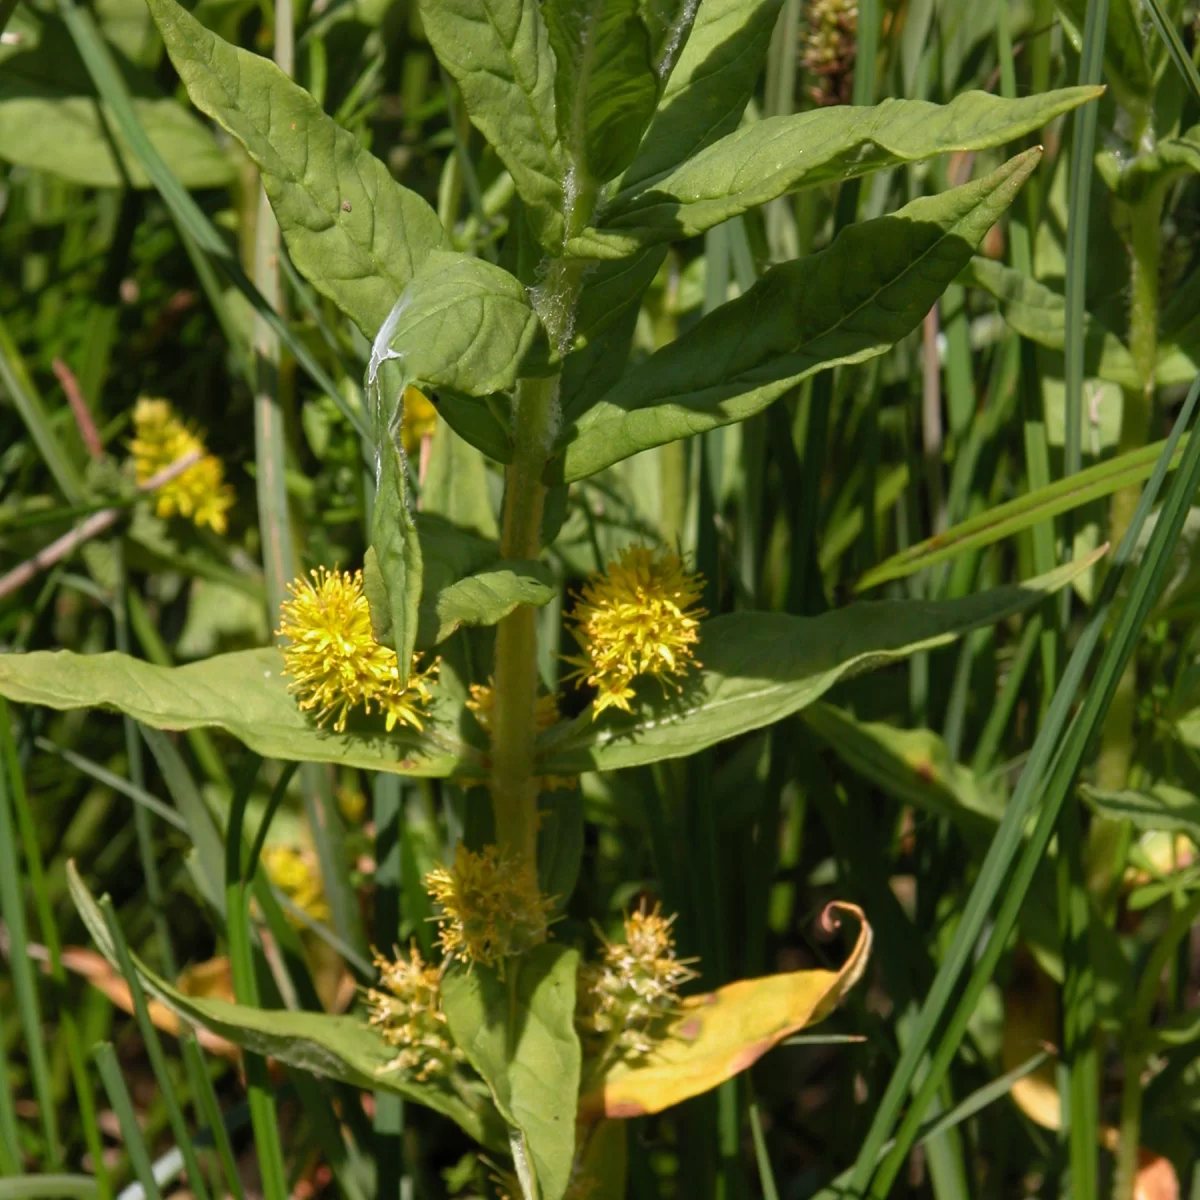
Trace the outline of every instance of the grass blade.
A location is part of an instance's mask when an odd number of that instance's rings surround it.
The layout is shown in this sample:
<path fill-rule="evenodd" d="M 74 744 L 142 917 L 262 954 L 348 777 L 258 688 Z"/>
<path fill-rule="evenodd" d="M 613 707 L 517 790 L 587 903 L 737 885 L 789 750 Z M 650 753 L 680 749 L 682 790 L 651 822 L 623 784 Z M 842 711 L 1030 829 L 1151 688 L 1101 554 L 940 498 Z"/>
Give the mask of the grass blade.
<path fill-rule="evenodd" d="M 1062 760 L 1059 748 L 1074 699 L 1114 601 L 1116 590 L 1132 557 L 1136 539 L 1158 493 L 1185 426 L 1190 421 L 1200 390 L 1200 379 L 1192 389 L 1116 555 L 1097 606 L 1076 647 L 1037 736 L 1024 771 L 982 865 L 949 948 L 865 1138 L 852 1174 L 852 1190 L 862 1195 L 874 1174 L 870 1195 L 883 1196 L 904 1159 L 926 1104 L 935 1092 L 958 1043 L 948 1034 L 941 1038 L 929 1072 L 902 1125 L 895 1148 L 875 1175 L 875 1164 L 962 975 L 972 958 L 995 899 L 1004 890 L 1003 915 L 1010 923 L 1003 927 L 998 916 L 988 944 L 998 956 L 1038 862 L 1028 863 L 1029 880 L 1013 879 L 1011 867 L 1021 849 L 1027 820 L 1041 806 L 1040 829 L 1049 813 L 1056 819 L 1059 805 L 1051 803 L 1047 780 Z M 1152 573 L 1146 563 L 1158 562 L 1172 529 L 1165 510 L 1155 527 L 1153 539 L 1119 624 L 1102 662 L 1102 667 L 1125 647 L 1117 641 L 1127 619 L 1135 612 L 1135 597 L 1144 593 L 1141 582 Z M 1192 439 L 1186 459 L 1190 474 L 1176 480 L 1167 504 L 1177 501 L 1191 483 L 1190 471 L 1200 464 L 1200 439 Z M 1079 729 L 1085 712 L 1096 722 L 1095 703 L 1108 704 L 1101 688 L 1094 684 L 1088 691 L 1085 708 L 1071 729 Z M 968 988 L 987 982 L 982 959 Z M 1047 842 L 1054 823 L 1052 818 L 1045 834 Z M 1019 872 L 1028 865 L 1023 857 Z"/>
<path fill-rule="evenodd" d="M 242 862 L 244 815 L 255 778 L 262 759 L 252 755 L 246 766 L 239 774 L 232 799 L 225 843 L 225 890 L 226 930 L 235 996 L 241 1004 L 259 1005 L 259 996 L 254 964 L 249 909 L 249 882 L 258 863 L 249 863 L 244 874 Z M 274 1097 L 271 1090 L 266 1061 L 262 1056 L 247 1052 L 244 1057 L 248 1096 L 265 1200 L 287 1200 L 289 1191 Z"/>
<path fill-rule="evenodd" d="M 67 979 L 62 963 L 60 941 L 49 899 L 49 895 L 33 812 L 28 800 L 7 702 L 0 697 L 0 748 L 4 752 L 0 771 L 7 769 L 31 890 L 34 895 L 42 939 L 47 948 L 51 975 L 60 1004 L 58 1014 L 60 1034 L 66 1052 L 85 1141 L 94 1166 L 96 1184 L 102 1196 L 107 1197 L 111 1191 L 108 1173 L 103 1160 L 103 1142 L 98 1123 L 91 1081 L 88 1077 L 82 1041 L 74 1011 L 61 1002 Z"/>
<path fill-rule="evenodd" d="M 191 1032 L 181 1038 L 182 1051 L 190 1079 L 201 1084 L 195 1089 L 193 1099 L 199 1124 L 207 1129 L 211 1135 L 223 1173 L 225 1184 L 234 1200 L 246 1200 L 227 1128 L 197 1040 Z"/>
<path fill-rule="evenodd" d="M 44 1174 L 16 1179 L 0 1179 L 0 1200 L 98 1200 L 102 1193 L 99 1185 L 94 1177 L 83 1175 Z"/>
<path fill-rule="evenodd" d="M 173 1084 L 161 1041 L 150 1017 L 144 992 L 110 898 L 106 896 L 99 901 L 108 926 L 120 970 L 130 991 L 135 1019 L 167 1112 L 168 1119 L 188 1177 L 189 1190 L 200 1200 L 208 1200 L 209 1194 L 195 1151 L 191 1134 L 185 1121 L 179 1099 Z"/>
<path fill-rule="evenodd" d="M 994 507 L 953 527 L 945 532 L 902 550 L 863 575 L 855 586 L 857 593 L 892 580 L 902 578 L 963 553 L 995 543 L 1069 510 L 1079 507 L 1149 478 L 1156 469 L 1167 442 L 1161 441 L 1111 459 Z M 1167 469 L 1174 469 L 1188 441 L 1186 436 L 1178 442 Z"/>
<path fill-rule="evenodd" d="M 63 1157 L 54 1092 L 47 1055 L 41 1010 L 34 974 L 33 962 L 27 951 L 28 941 L 16 837 L 13 823 L 7 770 L 0 766 L 0 914 L 9 928 L 9 968 L 35 1096 L 48 1149 L 48 1161 L 53 1169 L 62 1165 Z"/>
<path fill-rule="evenodd" d="M 115 1051 L 111 1043 L 105 1042 L 94 1047 L 93 1055 L 112 1108 L 117 1116 L 126 1150 L 135 1177 L 142 1187 L 146 1200 L 162 1200 L 161 1192 L 154 1176 L 153 1168 L 129 1093 L 124 1083 Z"/>
<path fill-rule="evenodd" d="M 1093 974 L 1090 961 L 1088 931 L 1091 908 L 1083 865 L 1083 836 L 1078 807 L 1069 804 L 1061 816 L 1058 873 L 1059 920 L 1064 945 L 1063 1051 L 1066 1070 L 1062 1110 L 1069 1150 L 1070 1186 L 1077 1195 L 1097 1195 L 1099 1186 L 1098 1156 L 1100 1075 Z M 1065 300 L 1065 432 L 1064 475 L 1075 476 L 1081 468 L 1087 255 L 1091 188 L 1099 105 L 1092 104 L 1073 114 L 1067 229 Z M 1078 83 L 1098 84 L 1102 73 L 1109 0 L 1088 0 Z M 1074 540 L 1074 512 L 1069 509 L 1063 516 L 1063 546 L 1070 557 Z M 1066 588 L 1059 599 L 1060 628 L 1065 634 L 1070 618 L 1072 591 Z M 1114 524 L 1112 537 L 1120 537 L 1125 532 Z M 1126 423 L 1133 424 L 1132 413 L 1125 411 Z"/>

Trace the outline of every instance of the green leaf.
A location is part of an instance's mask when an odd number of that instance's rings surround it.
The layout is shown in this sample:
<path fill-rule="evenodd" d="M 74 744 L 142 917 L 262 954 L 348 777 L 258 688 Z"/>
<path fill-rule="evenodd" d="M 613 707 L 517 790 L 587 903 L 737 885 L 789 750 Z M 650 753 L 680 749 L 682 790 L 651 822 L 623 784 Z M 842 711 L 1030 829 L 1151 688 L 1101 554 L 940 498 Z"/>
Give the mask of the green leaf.
<path fill-rule="evenodd" d="M 369 1025 L 362 1014 L 339 1015 L 302 1011 L 260 1009 L 214 998 L 185 995 L 148 969 L 136 956 L 133 965 L 144 988 L 186 1022 L 200 1026 L 248 1050 L 310 1073 L 361 1088 L 397 1092 L 450 1118 L 476 1140 L 491 1146 L 504 1146 L 503 1133 L 487 1095 L 465 1088 L 460 1092 L 447 1077 L 435 1076 L 425 1084 L 405 1077 L 401 1070 L 383 1070 L 397 1053 Z M 119 970 L 115 948 L 104 917 L 72 861 L 67 867 L 69 889 L 74 903 L 98 948 L 115 969 Z"/>
<path fill-rule="evenodd" d="M 437 626 L 434 642 L 443 641 L 463 625 L 478 626 L 494 625 L 522 604 L 537 606 L 545 605 L 559 593 L 549 567 L 540 562 L 504 560 L 459 580 L 438 592 L 434 604 Z"/>
<path fill-rule="evenodd" d="M 423 574 L 422 550 L 413 517 L 408 508 L 405 466 L 400 452 L 387 429 L 378 431 L 379 479 L 372 518 L 371 554 L 363 566 L 372 624 L 377 640 L 395 649 L 401 686 L 406 685 L 416 640 Z M 382 613 L 377 610 L 380 599 L 387 604 Z"/>
<path fill-rule="evenodd" d="M 118 188 L 128 183 L 141 190 L 153 185 L 98 93 L 69 35 L 59 20 L 40 14 L 36 23 L 22 12 L 13 21 L 9 30 L 22 36 L 21 53 L 0 52 L 0 160 L 44 171 L 83 186 Z M 164 95 L 151 74 L 131 65 L 124 57 L 115 55 L 138 118 L 151 142 L 187 188 L 225 187 L 233 177 L 232 161 L 218 147 L 211 131 L 175 100 Z"/>
<path fill-rule="evenodd" d="M 700 0 L 689 34 L 668 77 L 659 106 L 632 164 L 625 173 L 621 186 L 627 189 L 659 177 L 737 127 L 757 82 L 783 0 Z M 653 33 L 659 24 L 647 22 Z"/>
<path fill-rule="evenodd" d="M 397 184 L 384 166 L 322 111 L 314 99 L 270 61 L 231 45 L 212 34 L 173 0 L 147 0 L 172 60 L 194 103 L 241 143 L 262 172 L 262 179 L 296 269 L 351 317 L 368 338 L 373 337 L 427 254 L 445 243 L 444 231 L 433 209 L 415 193 Z"/>
<path fill-rule="evenodd" d="M 1152 189 L 1167 183 L 1179 174 L 1200 172 L 1200 126 L 1194 126 L 1182 134 L 1162 138 L 1155 142 L 1151 150 L 1129 158 L 1112 151 L 1102 151 L 1096 155 L 1096 166 L 1105 183 L 1114 194 L 1127 203 L 1136 203 Z"/>
<path fill-rule="evenodd" d="M 426 649 L 444 640 L 462 625 L 493 625 L 521 604 L 543 605 L 558 593 L 551 570 L 542 562 L 501 560 L 496 543 L 458 527 L 434 515 L 423 512 L 416 517 L 425 565 L 424 590 L 421 601 L 418 644 Z"/>
<path fill-rule="evenodd" d="M 863 722 L 834 705 L 819 701 L 804 711 L 802 719 L 809 728 L 830 745 L 847 764 L 898 799 L 989 836 L 1003 815 L 1005 798 L 994 790 L 986 792 L 970 769 L 954 761 L 941 737 L 926 729 L 900 730 L 884 722 Z"/>
<path fill-rule="evenodd" d="M 428 254 L 421 268 L 405 287 L 375 338 L 372 363 L 395 359 L 405 382 L 414 382 L 425 389 L 443 387 L 470 396 L 482 396 L 511 389 L 541 327 L 518 280 L 499 266 L 455 252 L 435 251 Z"/>
<path fill-rule="evenodd" d="M 639 0 L 546 0 L 542 9 L 556 61 L 555 94 L 559 136 L 571 159 L 574 170 L 574 185 L 594 194 L 594 186 L 617 176 L 632 160 L 642 134 L 654 112 L 658 101 L 659 81 L 652 64 L 650 34 L 638 13 Z"/>
<path fill-rule="evenodd" d="M 440 688 L 434 693 L 438 703 L 424 733 L 400 728 L 386 734 L 380 714 L 352 713 L 344 734 L 317 728 L 289 693 L 280 652 L 274 647 L 226 654 L 176 668 L 160 667 L 120 653 L 78 654 L 68 651 L 39 651 L 21 654 L 0 654 L 0 693 L 13 700 L 65 710 L 96 707 L 115 708 L 154 728 L 175 731 L 206 727 L 222 728 L 264 757 L 293 761 L 316 761 L 417 776 L 480 778 L 487 776 L 478 752 L 457 737 L 458 701 Z"/>
<path fill-rule="evenodd" d="M 1200 798 L 1187 790 L 1160 781 L 1148 789 L 1128 789 L 1117 792 L 1106 792 L 1084 784 L 1081 793 L 1091 809 L 1110 820 L 1129 821 L 1136 830 L 1151 831 L 1182 832 L 1200 846 Z"/>
<path fill-rule="evenodd" d="M 630 258 L 600 262 L 588 271 L 576 308 L 574 351 L 564 359 L 560 387 L 560 401 L 563 420 L 569 422 L 577 417 L 618 380 L 628 360 L 643 297 L 661 267 L 667 251 L 665 246 L 656 246 Z"/>
<path fill-rule="evenodd" d="M 649 38 L 650 61 L 657 76 L 664 78 L 669 76 L 687 41 L 697 14 L 698 0 L 637 0 L 637 8 L 640 20 Z"/>
<path fill-rule="evenodd" d="M 916 327 L 943 290 L 966 265 L 976 245 L 1009 204 L 1041 155 L 1039 148 L 1020 155 L 983 180 L 908 205 L 895 214 L 846 228 L 826 251 L 770 269 L 748 292 L 716 309 L 687 332 L 626 374 L 591 408 L 564 431 L 559 453 L 548 467 L 547 478 L 556 481 L 581 479 L 644 449 L 751 417 L 808 376 L 834 365 L 863 361 L 884 352 Z"/>
<path fill-rule="evenodd" d="M 562 1200 L 570 1181 L 575 1147 L 575 1103 L 580 1087 L 581 1051 L 574 1021 L 578 951 L 548 943 L 506 963 L 511 979 L 501 980 L 493 969 L 476 966 L 470 971 L 456 964 L 443 979 L 443 1006 L 454 1040 L 489 1086 L 500 1114 L 522 1135 L 540 1187 L 541 1200 Z"/>
<path fill-rule="evenodd" d="M 440 422 L 432 440 L 429 460 L 421 489 L 421 509 L 423 513 L 436 515 L 463 530 L 493 541 L 498 539 L 499 531 L 489 492 L 489 473 L 483 455 L 445 423 Z"/>
<path fill-rule="evenodd" d="M 633 714 L 607 713 L 597 720 L 581 720 L 545 734 L 540 743 L 539 772 L 561 774 L 620 768 L 689 755 L 718 742 L 772 724 L 814 703 L 839 680 L 951 642 L 976 627 L 995 623 L 1038 604 L 1088 568 L 1099 556 L 1093 555 L 1029 581 L 954 600 L 859 603 L 815 617 L 799 617 L 777 612 L 743 612 L 720 616 L 701 625 L 698 655 L 704 666 L 687 676 L 680 696 L 664 695 L 658 686 L 641 681 Z"/>
<path fill-rule="evenodd" d="M 1014 331 L 1041 346 L 1062 353 L 1065 345 L 1065 300 L 1061 294 L 1013 269 L 995 261 L 975 256 L 965 272 L 964 282 L 984 289 L 998 300 L 1004 317 Z M 1084 371 L 1086 376 L 1102 378 L 1129 388 L 1138 387 L 1138 373 L 1131 354 L 1119 337 L 1091 315 L 1084 314 Z"/>
<path fill-rule="evenodd" d="M 540 242 L 549 250 L 560 248 L 563 238 L 565 159 L 558 137 L 554 98 L 555 64 L 539 0 L 420 0 L 421 22 L 438 59 L 459 85 L 472 123 L 483 133 L 509 171 Z"/>
<path fill-rule="evenodd" d="M 569 241 L 569 252 L 585 256 L 610 257 L 630 254 L 648 243 L 693 237 L 732 217 L 796 189 L 848 178 L 954 151 L 978 150 L 1003 145 L 1045 125 L 1049 120 L 1101 95 L 1101 88 L 1077 87 L 1012 100 L 980 92 L 965 92 L 943 107 L 925 101 L 889 99 L 872 108 L 847 105 L 819 108 L 801 114 L 773 117 L 742 126 L 662 177 L 644 180 L 621 191 L 605 206 L 602 225 Z"/>

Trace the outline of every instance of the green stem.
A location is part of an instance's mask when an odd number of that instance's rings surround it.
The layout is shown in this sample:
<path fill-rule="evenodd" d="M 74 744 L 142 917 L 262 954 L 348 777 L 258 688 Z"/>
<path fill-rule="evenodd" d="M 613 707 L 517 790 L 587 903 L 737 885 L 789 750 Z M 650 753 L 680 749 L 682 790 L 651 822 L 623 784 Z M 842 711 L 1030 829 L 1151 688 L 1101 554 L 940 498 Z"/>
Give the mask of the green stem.
<path fill-rule="evenodd" d="M 1113 1200 L 1134 1200 L 1140 1138 L 1143 1091 L 1142 1072 L 1151 1046 L 1147 1044 L 1147 1034 L 1163 972 L 1200 914 L 1200 891 L 1174 912 L 1168 926 L 1151 951 L 1140 978 L 1127 1025 L 1124 1061 L 1125 1075 L 1120 1114 L 1119 1136 L 1113 1186 Z"/>
<path fill-rule="evenodd" d="M 1131 209 L 1131 299 L 1129 341 L 1140 385 L 1125 392 L 1119 454 L 1146 445 L 1151 425 L 1155 394 L 1155 373 L 1158 350 L 1158 322 L 1160 239 L 1162 191 L 1156 187 Z M 1127 785 L 1134 747 L 1133 729 L 1137 698 L 1136 662 L 1131 661 L 1120 681 L 1103 728 L 1097 767 L 1096 786 L 1103 790 L 1120 790 Z M 1129 525 L 1141 491 L 1135 486 L 1119 490 L 1112 496 L 1110 512 L 1110 541 L 1118 545 Z M 1111 853 L 1103 853 L 1099 861 L 1093 856 L 1093 874 L 1098 869 L 1106 875 L 1111 871 Z"/>
<path fill-rule="evenodd" d="M 498 844 L 531 865 L 536 863 L 537 787 L 533 769 L 536 731 L 535 710 L 538 683 L 536 611 L 523 604 L 498 625 L 495 646 L 492 791 Z M 536 559 L 540 552 L 540 529 L 546 489 L 541 480 L 557 407 L 557 378 L 521 379 L 514 402 L 514 455 L 507 472 L 506 501 L 501 545 L 503 557 L 511 559 Z"/>
<path fill-rule="evenodd" d="M 491 787 L 498 845 L 536 869 L 538 783 L 534 770 L 536 731 L 535 710 L 538 686 L 536 612 L 524 604 L 497 625 L 495 649 L 492 772 Z M 559 375 L 519 380 L 513 406 L 513 458 L 507 469 L 501 553 L 507 559 L 535 559 L 540 555 L 542 515 L 547 488 L 541 479 L 558 429 L 560 415 L 558 395 Z M 543 283 L 531 293 L 552 347 L 560 354 L 565 353 L 571 338 L 575 306 L 582 280 L 582 263 L 554 259 L 546 267 Z"/>

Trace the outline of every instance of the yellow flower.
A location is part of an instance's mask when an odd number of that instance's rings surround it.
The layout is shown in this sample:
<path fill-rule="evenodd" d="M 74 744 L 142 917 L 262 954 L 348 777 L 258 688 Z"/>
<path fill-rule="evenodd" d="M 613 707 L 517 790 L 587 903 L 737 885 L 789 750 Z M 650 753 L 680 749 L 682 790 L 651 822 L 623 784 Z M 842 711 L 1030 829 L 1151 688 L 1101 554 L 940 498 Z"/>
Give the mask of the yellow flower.
<path fill-rule="evenodd" d="M 386 726 L 389 731 L 398 723 L 422 730 L 438 666 L 436 659 L 424 672 L 418 669 L 415 656 L 406 688 L 398 683 L 397 654 L 375 641 L 361 571 L 353 573 L 321 568 L 289 585 L 291 598 L 282 604 L 279 635 L 291 640 L 282 650 L 286 673 L 295 679 L 288 689 L 298 694 L 301 710 L 315 710 L 318 726 L 335 713 L 334 730 L 343 732 L 349 711 L 361 705 L 368 714 L 375 703 L 386 715 Z"/>
<path fill-rule="evenodd" d="M 436 1074 L 449 1070 L 465 1057 L 451 1040 L 446 1019 L 441 1007 L 439 970 L 425 963 L 413 941 L 407 961 L 395 949 L 396 959 L 388 960 L 374 950 L 373 960 L 380 973 L 380 982 L 387 990 L 367 989 L 366 996 L 370 1025 L 378 1029 L 387 1044 L 401 1048 L 397 1056 L 379 1069 L 379 1073 L 399 1069 L 413 1074 L 416 1080 L 424 1082 Z"/>
<path fill-rule="evenodd" d="M 438 418 L 436 408 L 426 396 L 416 387 L 409 385 L 404 390 L 401 424 L 401 441 L 406 454 L 410 455 L 418 451 L 423 437 L 432 437 L 436 431 Z"/>
<path fill-rule="evenodd" d="M 329 920 L 330 910 L 323 889 L 323 885 L 315 855 L 312 851 L 302 851 L 286 845 L 276 845 L 265 848 L 262 853 L 262 862 L 272 883 L 281 890 L 294 905 L 315 921 Z"/>
<path fill-rule="evenodd" d="M 220 535 L 228 528 L 226 514 L 235 502 L 234 490 L 224 480 L 222 463 L 217 457 L 207 454 L 201 433 L 185 425 L 174 413 L 166 400 L 143 397 L 137 401 L 133 415 L 135 436 L 130 445 L 133 456 L 136 479 L 140 485 L 188 453 L 199 451 L 202 458 L 156 490 L 156 512 L 161 517 L 168 518 L 178 514 L 193 521 L 199 527 L 207 525 Z"/>
<path fill-rule="evenodd" d="M 657 905 L 650 913 L 641 908 L 624 919 L 625 943 L 605 943 L 601 962 L 582 967 L 580 985 L 580 1023 L 585 1033 L 605 1038 L 603 1056 L 613 1053 L 630 1059 L 645 1056 L 654 1049 L 658 1024 L 679 1009 L 678 987 L 698 976 L 687 964 L 695 959 L 678 960 L 671 928 L 676 916 L 663 918 Z"/>
<path fill-rule="evenodd" d="M 593 706 L 593 718 L 610 706 L 631 712 L 632 680 L 639 675 L 652 674 L 664 687 L 669 681 L 679 688 L 671 676 L 683 676 L 694 663 L 693 648 L 698 640 L 699 619 L 707 614 L 698 606 L 703 580 L 699 574 L 686 572 L 677 553 L 636 546 L 625 549 L 603 574 L 593 573 L 585 584 L 568 619 L 572 633 L 584 653 L 566 659 L 578 669 L 569 677 L 581 678 L 598 691 Z"/>
<path fill-rule="evenodd" d="M 438 915 L 440 945 L 445 954 L 488 966 L 499 966 L 503 974 L 503 959 L 525 952 L 546 940 L 553 899 L 541 895 L 533 867 L 523 860 L 510 857 L 493 844 L 477 854 L 459 842 L 453 868 L 439 866 L 424 877 L 425 888 L 443 911 Z"/>

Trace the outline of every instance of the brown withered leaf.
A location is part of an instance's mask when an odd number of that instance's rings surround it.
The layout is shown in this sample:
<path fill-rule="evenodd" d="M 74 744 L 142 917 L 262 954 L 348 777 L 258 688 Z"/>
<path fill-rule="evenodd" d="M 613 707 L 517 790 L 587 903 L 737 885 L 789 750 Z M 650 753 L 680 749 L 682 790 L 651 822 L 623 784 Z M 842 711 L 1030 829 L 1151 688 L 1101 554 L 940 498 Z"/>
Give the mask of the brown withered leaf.
<path fill-rule="evenodd" d="M 744 1070 L 785 1038 L 825 1018 L 863 974 L 871 949 L 872 931 L 861 909 L 854 905 L 834 901 L 822 914 L 822 923 L 829 929 L 838 927 L 838 913 L 849 913 L 859 924 L 858 938 L 848 958 L 839 971 L 809 970 L 738 981 L 711 993 L 687 998 L 653 1053 L 633 1063 L 616 1062 L 589 1082 L 580 1100 L 579 1117 L 582 1122 L 602 1117 L 627 1118 L 656 1113 L 709 1090 Z"/>

